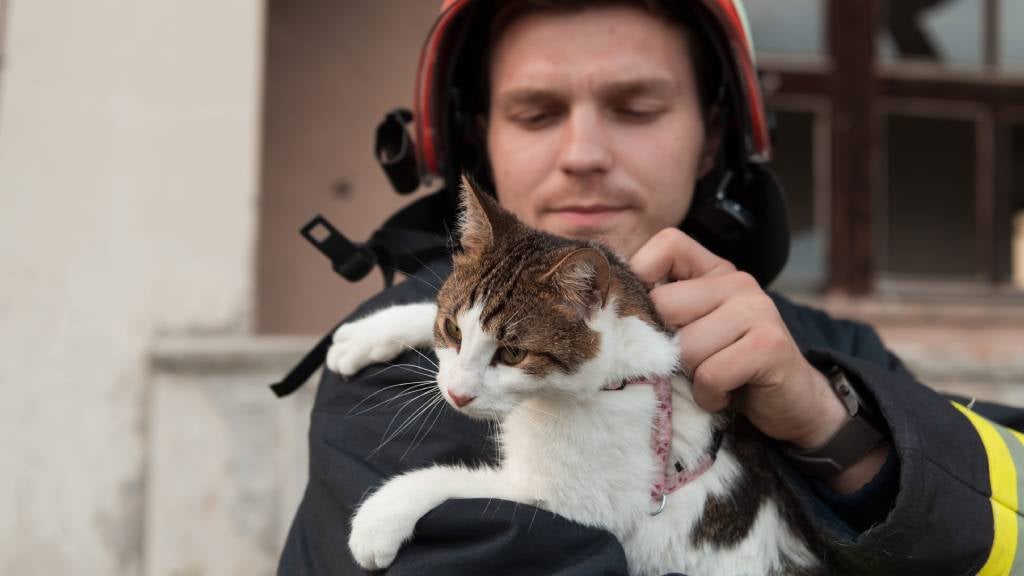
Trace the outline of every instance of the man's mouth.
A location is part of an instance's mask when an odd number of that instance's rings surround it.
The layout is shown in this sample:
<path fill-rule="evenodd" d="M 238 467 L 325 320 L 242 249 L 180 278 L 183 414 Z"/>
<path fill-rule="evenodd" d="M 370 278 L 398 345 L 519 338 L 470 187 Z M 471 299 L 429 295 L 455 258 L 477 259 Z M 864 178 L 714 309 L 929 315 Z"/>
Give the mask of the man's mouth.
<path fill-rule="evenodd" d="M 627 207 L 622 206 L 599 204 L 591 205 L 571 205 L 554 208 L 548 211 L 551 216 L 563 226 L 572 229 L 586 230 L 606 227 L 609 222 L 627 211 Z"/>

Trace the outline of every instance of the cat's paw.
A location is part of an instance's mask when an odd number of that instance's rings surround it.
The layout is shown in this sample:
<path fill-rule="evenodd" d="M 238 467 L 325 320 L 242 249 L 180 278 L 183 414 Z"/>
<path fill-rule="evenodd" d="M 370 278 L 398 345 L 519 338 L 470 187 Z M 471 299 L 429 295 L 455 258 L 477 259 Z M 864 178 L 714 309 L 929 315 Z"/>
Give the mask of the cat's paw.
<path fill-rule="evenodd" d="M 342 375 L 351 376 L 371 364 L 386 362 L 394 359 L 407 349 L 414 349 L 429 346 L 433 340 L 433 325 L 437 309 L 436 304 L 428 303 L 397 305 L 379 311 L 359 320 L 342 325 L 334 333 L 327 357 L 327 368 Z"/>
<path fill-rule="evenodd" d="M 405 514 L 391 514 L 386 511 L 387 505 L 372 497 L 361 507 L 353 519 L 348 545 L 356 562 L 366 570 L 383 570 L 391 565 L 403 543 L 411 539 L 414 531 L 415 519 L 404 518 Z"/>
<path fill-rule="evenodd" d="M 329 369 L 345 376 L 352 376 L 368 365 L 390 361 L 399 355 L 407 347 L 397 336 L 392 334 L 393 330 L 372 316 L 365 319 L 340 326 L 333 335 L 326 362 Z"/>

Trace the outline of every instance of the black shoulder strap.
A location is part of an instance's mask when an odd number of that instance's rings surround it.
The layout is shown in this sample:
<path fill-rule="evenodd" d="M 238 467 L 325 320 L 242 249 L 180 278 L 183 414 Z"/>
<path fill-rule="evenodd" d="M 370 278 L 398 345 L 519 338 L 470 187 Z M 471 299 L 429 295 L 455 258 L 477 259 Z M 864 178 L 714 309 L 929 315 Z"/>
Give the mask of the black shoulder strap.
<path fill-rule="evenodd" d="M 288 374 L 280 382 L 269 385 L 271 389 L 278 398 L 284 397 L 294 392 L 304 384 L 325 361 L 335 328 L 321 338 L 314 348 L 307 352 L 300 362 L 290 370 Z"/>
<path fill-rule="evenodd" d="M 386 288 L 392 286 L 395 271 L 411 277 L 429 263 L 448 256 L 451 250 L 447 227 L 454 213 L 450 208 L 452 203 L 443 190 L 417 201 L 394 215 L 363 246 L 352 243 L 324 217 L 318 214 L 301 229 L 301 234 L 315 247 L 331 261 L 333 270 L 351 282 L 364 278 L 377 264 L 381 267 Z M 285 397 L 301 387 L 325 361 L 337 324 L 325 335 L 281 381 L 270 386 L 276 396 Z"/>

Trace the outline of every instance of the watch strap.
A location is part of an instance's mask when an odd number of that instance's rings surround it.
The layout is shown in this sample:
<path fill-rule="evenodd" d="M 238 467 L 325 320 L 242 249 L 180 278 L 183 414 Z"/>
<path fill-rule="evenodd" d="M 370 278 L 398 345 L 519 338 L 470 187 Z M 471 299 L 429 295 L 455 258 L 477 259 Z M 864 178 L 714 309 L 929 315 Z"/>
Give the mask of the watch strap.
<path fill-rule="evenodd" d="M 885 438 L 878 425 L 872 423 L 875 419 L 864 405 L 856 391 L 839 368 L 835 367 L 827 375 L 832 388 L 847 410 L 848 416 L 843 425 L 827 440 L 820 446 L 810 449 L 801 449 L 794 446 L 787 446 L 784 450 L 788 457 L 804 474 L 819 479 L 826 480 L 842 472 L 857 462 Z"/>

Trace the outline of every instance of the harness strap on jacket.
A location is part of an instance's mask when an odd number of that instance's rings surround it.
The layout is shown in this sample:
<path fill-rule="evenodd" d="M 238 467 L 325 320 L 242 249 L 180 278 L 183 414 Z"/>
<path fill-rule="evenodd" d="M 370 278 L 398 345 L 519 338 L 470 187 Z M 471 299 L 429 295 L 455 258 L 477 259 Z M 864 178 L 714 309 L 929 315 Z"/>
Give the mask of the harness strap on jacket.
<path fill-rule="evenodd" d="M 280 382 L 269 385 L 271 389 L 278 398 L 282 398 L 294 392 L 304 384 L 325 361 L 333 336 L 334 328 L 320 339 L 314 347 L 306 353 L 300 362 L 290 370 L 288 374 Z"/>
<path fill-rule="evenodd" d="M 352 243 L 324 217 L 318 214 L 301 229 L 301 234 L 332 262 L 332 267 L 338 274 L 351 281 L 356 281 L 364 277 L 378 264 L 381 268 L 386 289 L 393 285 L 395 271 L 411 277 L 432 262 L 449 255 L 451 250 L 448 239 L 435 231 L 406 227 L 411 222 L 427 222 L 443 228 L 445 221 L 436 214 L 445 200 L 439 193 L 424 198 L 396 214 L 362 246 Z M 318 342 L 281 381 L 269 386 L 277 397 L 287 396 L 302 386 L 325 362 L 333 334 L 340 322 L 323 336 Z"/>

